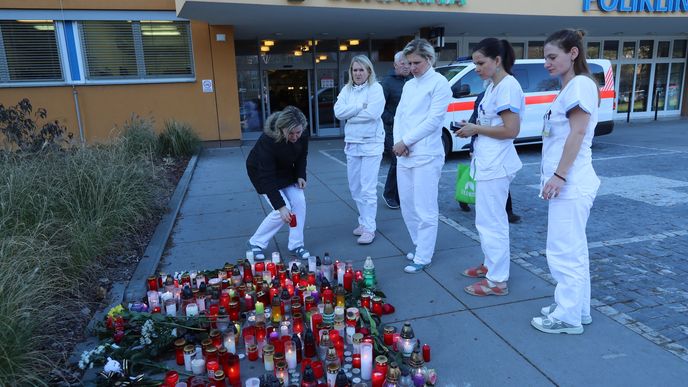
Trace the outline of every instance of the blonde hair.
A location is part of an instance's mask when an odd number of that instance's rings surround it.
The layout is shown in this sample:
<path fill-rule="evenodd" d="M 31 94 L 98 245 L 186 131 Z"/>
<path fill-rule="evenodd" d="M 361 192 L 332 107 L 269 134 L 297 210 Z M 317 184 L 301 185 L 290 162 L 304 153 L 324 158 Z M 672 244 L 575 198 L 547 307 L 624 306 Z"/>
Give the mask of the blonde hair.
<path fill-rule="evenodd" d="M 347 83 L 348 86 L 353 86 L 353 64 L 357 63 L 364 67 L 369 73 L 369 76 L 367 82 L 370 86 L 371 85 L 377 82 L 375 72 L 372 63 L 368 57 L 364 55 L 357 55 L 352 58 L 348 71 L 349 79 Z"/>
<path fill-rule="evenodd" d="M 285 129 L 287 133 L 299 126 L 305 131 L 308 123 L 304 114 L 297 108 L 293 106 L 287 106 L 281 111 L 276 112 L 270 115 L 266 120 L 264 127 L 264 133 L 275 140 L 275 142 L 286 141 Z"/>
<path fill-rule="evenodd" d="M 436 58 L 436 54 L 434 49 L 432 45 L 425 39 L 415 39 L 408 43 L 403 50 L 404 57 L 412 54 L 416 54 L 427 60 L 431 66 L 435 64 Z"/>

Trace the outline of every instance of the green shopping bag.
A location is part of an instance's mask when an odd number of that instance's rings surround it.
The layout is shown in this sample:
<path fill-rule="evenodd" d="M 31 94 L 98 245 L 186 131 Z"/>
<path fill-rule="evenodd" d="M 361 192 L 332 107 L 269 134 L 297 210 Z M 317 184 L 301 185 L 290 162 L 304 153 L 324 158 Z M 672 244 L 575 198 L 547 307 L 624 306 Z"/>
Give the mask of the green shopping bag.
<path fill-rule="evenodd" d="M 457 175 L 455 198 L 456 201 L 461 202 L 468 204 L 475 204 L 475 197 L 476 183 L 474 179 L 470 176 L 470 165 L 464 164 L 458 164 Z"/>

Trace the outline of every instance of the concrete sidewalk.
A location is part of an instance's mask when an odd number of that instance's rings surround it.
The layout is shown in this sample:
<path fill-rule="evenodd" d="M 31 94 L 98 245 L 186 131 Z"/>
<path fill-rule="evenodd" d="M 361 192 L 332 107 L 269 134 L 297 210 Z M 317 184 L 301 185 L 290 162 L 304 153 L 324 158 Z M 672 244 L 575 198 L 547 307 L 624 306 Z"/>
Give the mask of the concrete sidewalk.
<path fill-rule="evenodd" d="M 351 231 L 357 224 L 355 206 L 349 194 L 341 140 L 311 141 L 308 165 L 307 210 L 305 246 L 313 255 L 322 255 L 327 251 L 336 258 L 354 261 L 354 266 L 360 268 L 366 256 L 373 256 L 379 279 L 379 285 L 397 311 L 382 320 L 400 326 L 403 321 L 410 320 L 418 339 L 432 346 L 432 360 L 428 367 L 437 369 L 441 385 L 491 386 L 496 385 L 598 385 L 609 386 L 682 384 L 688 372 L 687 362 L 597 311 L 592 312 L 593 322 L 581 336 L 547 335 L 537 331 L 528 323 L 541 307 L 552 302 L 553 286 L 539 276 L 522 260 L 515 259 L 511 266 L 510 295 L 503 297 L 474 298 L 462 290 L 471 280 L 460 275 L 462 268 L 481 262 L 481 252 L 474 230 L 452 220 L 442 209 L 436 251 L 431 269 L 416 275 L 404 274 L 403 269 L 407 262 L 404 256 L 412 246 L 399 210 L 390 210 L 379 200 L 377 237 L 373 245 L 359 246 Z M 237 148 L 207 149 L 200 155 L 159 270 L 169 272 L 217 268 L 244 256 L 246 242 L 270 208 L 254 190 L 245 172 L 244 161 L 252 144 Z M 276 236 L 265 252 L 278 251 L 287 256 L 287 226 Z M 242 360 L 242 376 L 261 374 L 262 364 Z M 443 173 L 441 186 L 451 185 L 454 177 L 451 173 Z M 383 183 L 387 168 L 383 163 L 379 181 Z"/>

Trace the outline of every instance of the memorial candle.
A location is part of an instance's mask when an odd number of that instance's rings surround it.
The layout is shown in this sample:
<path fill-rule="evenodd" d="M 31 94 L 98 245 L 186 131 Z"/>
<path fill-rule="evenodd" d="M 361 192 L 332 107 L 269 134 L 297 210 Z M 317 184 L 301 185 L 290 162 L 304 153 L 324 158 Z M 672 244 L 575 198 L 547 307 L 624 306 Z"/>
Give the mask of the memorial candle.
<path fill-rule="evenodd" d="M 361 376 L 363 380 L 371 380 L 373 363 L 373 348 L 372 344 L 364 342 L 360 344 L 361 352 Z"/>
<path fill-rule="evenodd" d="M 297 365 L 297 358 L 294 343 L 291 339 L 284 341 L 285 359 L 289 370 L 295 370 Z"/>

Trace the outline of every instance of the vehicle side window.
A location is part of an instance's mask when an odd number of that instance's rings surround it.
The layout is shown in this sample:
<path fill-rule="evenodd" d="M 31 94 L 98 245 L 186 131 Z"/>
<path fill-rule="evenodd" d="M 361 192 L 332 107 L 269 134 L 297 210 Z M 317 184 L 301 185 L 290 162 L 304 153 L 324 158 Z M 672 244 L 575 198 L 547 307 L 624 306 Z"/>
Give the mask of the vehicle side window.
<path fill-rule="evenodd" d="M 530 82 L 528 76 L 528 71 L 524 65 L 515 65 L 512 69 L 513 76 L 514 76 L 521 86 L 523 92 L 527 92 L 531 91 L 530 88 Z"/>
<path fill-rule="evenodd" d="M 522 82 L 518 75 L 516 76 L 520 83 L 524 92 L 533 92 L 556 91 L 561 89 L 561 83 L 559 79 L 555 77 L 551 77 L 547 71 L 541 63 L 533 63 L 531 64 L 520 64 L 514 66 L 514 72 L 519 71 L 524 79 Z"/>
<path fill-rule="evenodd" d="M 463 97 L 467 97 L 476 96 L 481 93 L 485 90 L 485 82 L 479 77 L 475 71 L 470 71 L 452 86 L 452 91 L 456 99 L 460 94 L 462 98 Z"/>
<path fill-rule="evenodd" d="M 593 77 L 597 82 L 599 87 L 603 87 L 605 84 L 605 76 L 603 68 L 600 65 L 591 63 L 588 62 L 589 68 L 591 72 Z"/>

